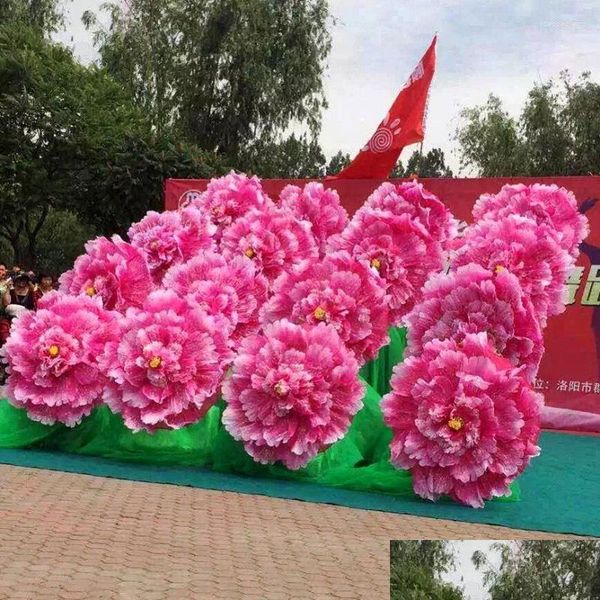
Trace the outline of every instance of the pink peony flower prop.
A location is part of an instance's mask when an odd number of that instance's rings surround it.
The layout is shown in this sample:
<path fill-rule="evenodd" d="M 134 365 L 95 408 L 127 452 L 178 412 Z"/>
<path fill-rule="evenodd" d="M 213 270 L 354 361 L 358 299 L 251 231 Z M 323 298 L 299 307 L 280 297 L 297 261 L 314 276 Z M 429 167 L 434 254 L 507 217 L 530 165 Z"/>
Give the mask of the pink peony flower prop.
<path fill-rule="evenodd" d="M 304 260 L 318 257 L 318 247 L 308 225 L 296 219 L 290 214 L 282 210 L 274 209 L 267 211 L 251 211 L 226 230 L 221 241 L 221 250 L 227 260 L 241 255 L 254 262 L 258 273 L 262 273 L 271 282 L 282 273 L 289 271 Z"/>
<path fill-rule="evenodd" d="M 169 211 L 162 213 L 151 211 L 139 222 L 133 225 L 128 232 L 132 245 L 140 249 L 144 255 L 151 273 L 157 283 L 160 283 L 166 271 L 172 266 L 186 261 L 202 251 L 214 250 L 216 246 L 213 237 L 217 228 L 196 208 L 189 206 L 177 212 Z"/>
<path fill-rule="evenodd" d="M 112 381 L 105 390 L 104 400 L 114 412 L 121 414 L 126 425 L 134 431 L 142 429 L 150 431 L 160 428 L 178 428 L 199 420 L 213 404 L 226 367 L 232 358 L 225 334 L 214 319 L 198 308 L 191 305 L 172 291 L 157 290 L 149 296 L 142 310 L 130 308 L 121 323 L 121 335 L 119 340 L 108 344 L 100 361 L 102 367 Z"/>
<path fill-rule="evenodd" d="M 533 220 L 517 215 L 513 215 L 496 221 L 486 220 L 470 227 L 464 238 L 462 246 L 453 260 L 452 267 L 456 268 L 470 263 L 477 263 L 493 271 L 507 269 L 517 277 L 525 295 L 531 299 L 536 317 L 544 328 L 548 317 L 565 311 L 566 291 L 565 283 L 573 265 L 573 260 L 564 249 L 559 246 L 555 239 L 545 233 Z"/>
<path fill-rule="evenodd" d="M 508 361 L 496 355 L 484 333 L 466 336 L 461 344 L 453 340 L 435 340 L 426 345 L 421 356 L 412 357 L 396 367 L 391 381 L 392 391 L 383 398 L 382 407 L 386 424 L 392 429 L 391 460 L 396 467 L 412 470 L 414 491 L 420 496 L 434 501 L 444 494 L 473 507 L 483 507 L 485 500 L 508 494 L 510 484 L 539 452 L 537 445 L 542 397 L 534 392 L 521 375 L 521 369 L 512 367 Z"/>
<path fill-rule="evenodd" d="M 223 384 L 223 396 L 227 403 L 222 420 L 225 427 L 234 438 L 243 442 L 246 450 L 256 461 L 265 464 L 281 461 L 290 469 L 297 469 L 305 465 L 319 452 L 343 437 L 350 425 L 352 418 L 362 405 L 363 388 L 358 379 L 358 365 L 354 357 L 345 347 L 333 328 L 323 323 L 304 327 L 282 320 L 265 327 L 264 334 L 246 338 L 234 363 L 232 375 Z"/>
<path fill-rule="evenodd" d="M 530 382 L 535 378 L 543 352 L 543 340 L 539 324 L 534 316 L 533 308 L 527 297 L 523 295 L 518 279 L 507 270 L 493 273 L 476 264 L 464 266 L 449 274 L 441 274 L 433 278 L 425 285 L 422 300 L 407 317 L 408 339 L 407 355 L 419 357 L 427 343 L 433 340 L 453 339 L 459 343 L 469 334 L 485 332 L 496 351 L 510 361 L 514 367 L 524 365 L 524 375 Z"/>
<path fill-rule="evenodd" d="M 257 177 L 251 177 L 231 171 L 228 175 L 212 179 L 208 185 L 206 191 L 198 198 L 193 201 L 192 205 L 209 215 L 212 222 L 217 228 L 216 238 L 220 239 L 224 229 L 253 209 L 262 210 L 273 206 L 272 202 L 263 190 L 260 181 Z"/>
<path fill-rule="evenodd" d="M 395 216 L 388 211 L 374 210 L 369 209 L 362 212 L 358 218 L 354 218 L 341 235 L 330 237 L 330 250 L 345 250 L 361 262 L 368 266 L 381 277 L 386 287 L 391 322 L 396 325 L 401 324 L 403 318 L 419 300 L 422 286 L 433 273 L 442 270 L 443 260 L 440 244 L 432 239 L 422 225 L 406 214 Z"/>
<path fill-rule="evenodd" d="M 540 226 L 545 226 L 544 233 L 555 236 L 560 246 L 576 259 L 579 254 L 579 244 L 588 236 L 589 228 L 586 218 L 578 212 L 576 199 L 573 193 L 555 185 L 534 184 L 530 185 L 519 184 L 511 185 L 506 184 L 497 194 L 484 194 L 476 202 L 473 209 L 473 215 L 476 221 L 484 219 L 496 221 L 515 214 L 532 219 Z"/>
<path fill-rule="evenodd" d="M 117 313 L 104 310 L 98 301 L 85 296 L 75 297 L 54 292 L 40 299 L 37 312 L 28 311 L 13 322 L 11 334 L 2 351 L 9 367 L 7 395 L 12 404 L 26 410 L 30 419 L 49 425 L 60 422 L 70 427 L 77 425 L 100 402 L 106 380 L 98 368 L 96 358 L 106 343 L 118 334 Z"/>
<path fill-rule="evenodd" d="M 163 280 L 164 288 L 174 290 L 181 297 L 186 296 L 189 301 L 197 305 L 210 315 L 226 321 L 225 325 L 235 343 L 243 337 L 256 331 L 259 325 L 258 316 L 259 309 L 267 299 L 267 281 L 265 277 L 256 273 L 255 264 L 244 257 L 237 256 L 227 261 L 219 254 L 207 252 L 169 270 Z"/>
<path fill-rule="evenodd" d="M 346 252 L 342 251 L 330 255 L 321 261 L 307 261 L 293 272 L 279 277 L 274 284 L 272 297 L 260 312 L 264 323 L 270 323 L 285 318 L 297 324 L 308 323 L 312 325 L 323 322 L 332 326 L 349 349 L 353 351 L 360 365 L 376 357 L 380 348 L 388 343 L 389 316 L 386 306 L 386 296 L 383 281 L 367 267 L 357 261 Z"/>
<path fill-rule="evenodd" d="M 60 279 L 60 289 L 63 293 L 71 295 L 86 295 L 92 297 L 99 297 L 102 301 L 104 308 L 123 312 L 130 306 L 141 306 L 143 302 L 154 286 L 143 256 L 138 250 L 115 235 L 111 240 L 101 237 L 87 243 L 85 247 L 86 253 L 76 259 L 73 269 L 63 274 Z"/>
<path fill-rule="evenodd" d="M 426 190 L 422 184 L 413 179 L 413 181 L 396 184 L 385 182 L 376 189 L 369 197 L 359 212 L 367 210 L 379 210 L 388 211 L 398 216 L 408 214 L 422 225 L 434 239 L 440 242 L 445 246 L 458 234 L 458 222 L 447 207 L 440 201 L 438 197 Z"/>
<path fill-rule="evenodd" d="M 324 188 L 323 184 L 316 182 L 310 182 L 305 185 L 303 189 L 297 186 L 289 185 L 284 188 L 280 195 L 280 203 L 282 208 L 289 211 L 299 219 L 307 221 L 312 225 L 312 232 L 317 242 L 321 255 L 325 254 L 327 241 L 330 236 L 342 232 L 348 222 L 348 214 L 341 204 L 338 193 L 334 190 Z"/>

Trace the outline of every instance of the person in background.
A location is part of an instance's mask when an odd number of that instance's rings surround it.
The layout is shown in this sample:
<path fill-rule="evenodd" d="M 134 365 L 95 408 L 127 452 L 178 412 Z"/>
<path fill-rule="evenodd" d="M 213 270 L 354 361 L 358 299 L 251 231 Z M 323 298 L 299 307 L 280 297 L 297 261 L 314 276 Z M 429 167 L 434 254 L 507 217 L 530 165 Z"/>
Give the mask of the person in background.
<path fill-rule="evenodd" d="M 6 294 L 10 292 L 12 284 L 6 265 L 4 263 L 0 263 L 0 346 L 2 346 L 7 340 L 10 333 L 10 319 L 6 313 L 3 301 Z M 5 376 L 2 362 L 0 360 L 0 384 L 1 384 Z"/>
<path fill-rule="evenodd" d="M 12 286 L 12 282 L 9 275 L 8 270 L 5 264 L 0 262 L 0 298 L 3 298 L 5 293 L 10 290 L 11 286 Z"/>
<path fill-rule="evenodd" d="M 19 313 L 22 309 L 31 310 L 35 310 L 35 299 L 30 279 L 26 274 L 19 274 L 14 278 L 13 285 L 13 289 L 5 293 L 3 297 L 3 304 L 8 314 L 12 316 Z"/>
<path fill-rule="evenodd" d="M 45 295 L 53 291 L 54 291 L 54 279 L 51 275 L 45 274 L 40 274 L 38 277 L 38 283 L 35 289 L 35 296 L 36 302 Z"/>

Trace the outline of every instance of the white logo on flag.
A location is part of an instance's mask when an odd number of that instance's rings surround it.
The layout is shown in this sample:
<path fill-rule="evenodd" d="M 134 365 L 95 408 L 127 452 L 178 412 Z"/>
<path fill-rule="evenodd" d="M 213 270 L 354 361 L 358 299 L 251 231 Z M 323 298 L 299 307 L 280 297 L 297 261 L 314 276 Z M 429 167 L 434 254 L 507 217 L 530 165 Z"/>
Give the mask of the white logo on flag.
<path fill-rule="evenodd" d="M 405 89 L 423 77 L 424 73 L 423 61 L 420 61 L 410 76 L 403 89 Z"/>
<path fill-rule="evenodd" d="M 382 153 L 387 151 L 392 147 L 393 143 L 394 137 L 397 136 L 401 129 L 400 125 L 401 121 L 397 118 L 388 124 L 390 117 L 389 111 L 383 122 L 366 145 L 362 149 L 363 152 L 369 150 L 375 153 Z"/>

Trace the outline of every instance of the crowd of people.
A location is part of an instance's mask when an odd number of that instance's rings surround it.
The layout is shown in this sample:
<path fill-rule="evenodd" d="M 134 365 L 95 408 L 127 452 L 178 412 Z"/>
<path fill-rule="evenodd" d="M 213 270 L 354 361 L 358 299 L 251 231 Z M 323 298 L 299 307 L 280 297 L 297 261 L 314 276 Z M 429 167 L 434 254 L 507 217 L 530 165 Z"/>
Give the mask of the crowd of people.
<path fill-rule="evenodd" d="M 56 283 L 55 278 L 51 275 L 43 273 L 37 274 L 31 271 L 24 271 L 18 266 L 14 266 L 9 270 L 5 264 L 0 262 L 0 344 L 4 344 L 9 335 L 11 319 L 26 310 L 35 310 L 38 302 L 41 297 L 55 289 Z"/>

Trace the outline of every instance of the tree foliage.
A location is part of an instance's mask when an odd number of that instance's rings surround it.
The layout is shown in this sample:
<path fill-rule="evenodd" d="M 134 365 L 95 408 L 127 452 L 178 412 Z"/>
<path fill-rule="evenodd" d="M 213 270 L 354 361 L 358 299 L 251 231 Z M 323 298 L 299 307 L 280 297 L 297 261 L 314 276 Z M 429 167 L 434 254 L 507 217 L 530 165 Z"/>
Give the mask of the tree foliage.
<path fill-rule="evenodd" d="M 249 144 L 241 153 L 240 162 L 246 166 L 246 170 L 263 178 L 319 178 L 325 174 L 326 166 L 326 159 L 317 140 L 310 140 L 305 136 L 297 136 L 293 134 L 281 142 L 266 142 L 259 140 Z"/>
<path fill-rule="evenodd" d="M 75 259 L 82 253 L 85 243 L 96 236 L 96 229 L 82 222 L 81 218 L 72 212 L 50 210 L 49 214 L 40 233 L 39 240 L 36 249 L 35 264 L 38 272 L 57 275 L 71 268 Z"/>
<path fill-rule="evenodd" d="M 37 245 L 51 210 L 64 215 L 66 210 L 103 233 L 122 232 L 131 221 L 140 218 L 148 209 L 160 207 L 163 179 L 167 176 L 207 176 L 214 171 L 205 164 L 213 159 L 193 146 L 176 143 L 168 133 L 156 134 L 141 110 L 134 106 L 126 90 L 104 70 L 94 66 L 86 67 L 76 62 L 69 50 L 44 38 L 39 30 L 18 21 L 0 26 L 0 209 L 4 218 L 0 221 L 0 236 L 11 245 L 15 262 L 34 267 L 38 258 Z"/>
<path fill-rule="evenodd" d="M 516 175 L 523 167 L 525 158 L 519 135 L 517 122 L 504 110 L 500 99 L 494 95 L 490 95 L 486 104 L 482 106 L 465 109 L 461 114 L 463 124 L 456 133 L 461 159 L 461 167 L 475 169 L 478 175 L 485 177 Z"/>
<path fill-rule="evenodd" d="M 336 175 L 344 168 L 349 165 L 351 161 L 351 157 L 348 153 L 344 153 L 340 150 L 334 155 L 332 157 L 327 165 L 326 170 L 326 175 Z"/>
<path fill-rule="evenodd" d="M 443 541 L 392 541 L 390 548 L 390 592 L 391 600 L 463 600 L 464 596 L 460 589 L 441 580 L 441 574 L 447 571 L 453 564 L 454 557 L 447 542 Z"/>
<path fill-rule="evenodd" d="M 327 0 L 287 0 L 283 2 L 260 0 L 131 0 L 126 3 L 106 3 L 105 8 L 110 12 L 111 24 L 108 30 L 99 29 L 96 17 L 90 13 L 85 14 L 86 25 L 95 29 L 103 64 L 132 94 L 136 103 L 151 119 L 158 132 L 173 125 L 184 138 L 209 152 L 219 153 L 242 170 L 260 159 L 249 153 L 247 146 L 251 144 L 258 149 L 272 144 L 289 143 L 291 152 L 297 150 L 297 138 L 283 142 L 283 134 L 290 124 L 306 126 L 313 136 L 319 131 L 322 108 L 326 106 L 321 79 L 332 41 L 327 28 L 329 18 Z"/>
<path fill-rule="evenodd" d="M 440 148 L 434 148 L 424 154 L 419 150 L 415 150 L 410 157 L 405 168 L 401 161 L 398 162 L 390 175 L 391 178 L 404 178 L 418 176 L 416 177 L 428 178 L 451 177 L 453 176 L 451 169 L 446 165 L 444 153 Z"/>
<path fill-rule="evenodd" d="M 558 80 L 535 85 L 528 94 L 527 100 L 518 119 L 511 117 L 504 108 L 499 98 L 490 95 L 485 105 L 465 109 L 461 114 L 462 120 L 455 137 L 459 145 L 462 166 L 483 177 L 502 176 L 528 176 L 583 175 L 600 173 L 600 85 L 591 80 L 588 72 L 573 80 L 567 72 L 563 72 Z"/>
<path fill-rule="evenodd" d="M 61 0 L 0 0 L 0 23 L 18 22 L 32 27 L 46 35 L 58 30 L 64 24 L 63 15 L 63 9 Z"/>
<path fill-rule="evenodd" d="M 116 146 L 111 148 L 96 148 L 90 159 L 91 167 L 87 172 L 87 187 L 89 196 L 86 201 L 80 202 L 78 212 L 83 219 L 104 234 L 118 233 L 124 235 L 131 223 L 138 220 L 149 210 L 162 211 L 164 206 L 163 191 L 164 180 L 168 178 L 206 178 L 225 173 L 227 168 L 214 157 L 210 157 L 193 145 L 177 142 L 169 135 L 127 136 Z"/>
<path fill-rule="evenodd" d="M 485 583 L 493 600 L 600 600 L 600 541 L 523 541 L 497 544 L 493 547 L 500 553 L 501 563 L 499 568 L 495 569 L 480 551 L 473 556 L 473 563 L 484 572 Z"/>

